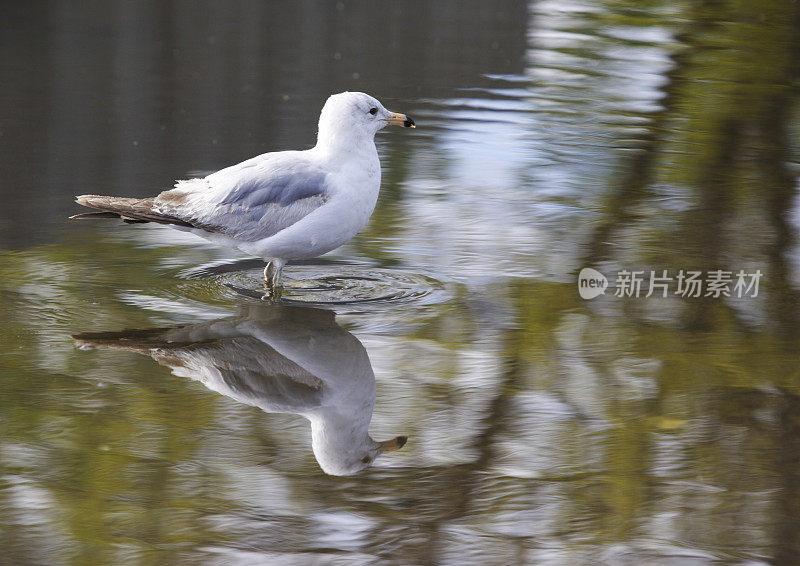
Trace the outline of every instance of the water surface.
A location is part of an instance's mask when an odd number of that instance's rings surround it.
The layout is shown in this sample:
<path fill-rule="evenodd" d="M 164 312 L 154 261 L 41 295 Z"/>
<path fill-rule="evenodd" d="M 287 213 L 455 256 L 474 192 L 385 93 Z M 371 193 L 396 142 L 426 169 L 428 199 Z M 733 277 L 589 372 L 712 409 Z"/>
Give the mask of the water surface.
<path fill-rule="evenodd" d="M 1 21 L 0 166 L 0 542 L 5 562 L 20 564 L 344 564 L 797 564 L 800 560 L 800 397 L 797 228 L 799 3 L 778 1 L 733 3 L 503 2 L 396 2 L 384 11 L 369 3 L 217 4 L 58 3 L 11 8 Z M 161 227 L 68 222 L 74 193 L 149 196 L 180 178 L 211 171 L 265 151 L 311 146 L 319 109 L 330 92 L 369 91 L 392 109 L 415 117 L 417 130 L 379 133 L 384 186 L 372 221 L 354 240 L 321 260 L 288 265 L 283 303 L 265 304 L 258 281 L 262 264 Z M 757 295 L 680 297 L 672 280 L 666 296 L 617 297 L 615 279 L 621 270 L 676 274 L 680 271 L 763 273 Z M 352 426 L 378 440 L 408 436 L 403 448 L 380 455 L 352 475 L 333 475 L 352 441 L 323 454 L 315 448 L 310 425 L 323 407 L 342 407 L 330 431 Z M 604 296 L 580 299 L 576 277 L 582 267 L 593 267 L 612 281 Z M 92 344 L 70 336 L 111 332 Z"/>

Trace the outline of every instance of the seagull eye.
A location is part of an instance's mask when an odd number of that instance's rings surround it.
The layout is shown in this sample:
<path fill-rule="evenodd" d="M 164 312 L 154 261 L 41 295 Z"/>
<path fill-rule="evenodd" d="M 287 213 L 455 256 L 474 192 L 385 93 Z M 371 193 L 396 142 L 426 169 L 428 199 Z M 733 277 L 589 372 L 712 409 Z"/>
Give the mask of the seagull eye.
<path fill-rule="evenodd" d="M 374 107 L 370 109 L 369 112 L 372 115 L 376 115 L 378 110 L 376 109 L 378 108 Z"/>
<path fill-rule="evenodd" d="M 368 456 L 366 456 L 361 459 L 361 462 L 365 464 L 369 464 L 371 462 L 371 458 Z"/>

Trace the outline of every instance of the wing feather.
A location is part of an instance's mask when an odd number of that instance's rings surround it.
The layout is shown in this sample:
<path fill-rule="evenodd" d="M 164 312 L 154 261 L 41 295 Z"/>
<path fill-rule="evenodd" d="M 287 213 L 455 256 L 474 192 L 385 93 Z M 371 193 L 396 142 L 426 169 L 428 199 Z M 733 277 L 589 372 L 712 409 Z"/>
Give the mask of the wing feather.
<path fill-rule="evenodd" d="M 179 218 L 195 227 L 247 241 L 253 241 L 272 236 L 303 218 L 327 202 L 330 196 L 328 172 L 313 164 L 299 152 L 280 152 L 260 156 L 200 179 L 178 181 L 174 189 L 163 192 L 155 198 L 155 209 L 164 214 Z"/>

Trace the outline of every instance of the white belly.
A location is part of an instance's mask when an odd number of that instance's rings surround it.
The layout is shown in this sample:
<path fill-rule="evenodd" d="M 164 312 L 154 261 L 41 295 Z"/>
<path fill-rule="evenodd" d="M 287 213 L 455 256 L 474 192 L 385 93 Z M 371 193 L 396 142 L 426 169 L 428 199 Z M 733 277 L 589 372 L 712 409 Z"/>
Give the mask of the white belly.
<path fill-rule="evenodd" d="M 367 198 L 343 198 L 338 195 L 334 196 L 324 205 L 296 223 L 272 236 L 253 242 L 240 242 L 237 247 L 243 252 L 267 259 L 278 258 L 287 260 L 313 258 L 338 248 L 356 235 L 367 222 L 373 211 L 377 198 L 377 189 L 374 195 L 367 195 Z"/>

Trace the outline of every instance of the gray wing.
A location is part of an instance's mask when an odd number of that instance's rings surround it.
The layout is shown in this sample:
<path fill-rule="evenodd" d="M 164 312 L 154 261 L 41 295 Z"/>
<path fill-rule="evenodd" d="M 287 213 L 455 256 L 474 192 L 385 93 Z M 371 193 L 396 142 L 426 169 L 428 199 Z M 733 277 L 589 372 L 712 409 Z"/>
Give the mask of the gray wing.
<path fill-rule="evenodd" d="M 247 335 L 215 337 L 214 327 L 223 327 L 225 320 L 173 329 L 158 328 L 117 332 L 91 332 L 72 335 L 78 346 L 100 349 L 133 351 L 150 356 L 159 363 L 170 368 L 177 376 L 187 376 L 202 382 L 211 389 L 236 400 L 272 412 L 300 412 L 319 406 L 324 395 L 322 380 L 258 339 Z"/>
<path fill-rule="evenodd" d="M 175 370 L 179 366 L 185 367 L 194 379 L 198 379 L 211 389 L 240 402 L 255 406 L 269 412 L 300 412 L 319 406 L 324 394 L 322 381 L 291 360 L 284 357 L 268 345 L 251 336 L 238 336 L 207 343 L 198 343 L 177 352 L 166 350 L 154 350 L 149 353 L 156 361 Z M 202 371 L 208 368 L 215 368 L 215 372 Z M 178 376 L 186 373 L 178 371 Z"/>
<path fill-rule="evenodd" d="M 175 189 L 161 193 L 154 202 L 161 212 L 170 214 L 206 231 L 220 233 L 242 240 L 253 241 L 272 236 L 303 218 L 327 202 L 329 197 L 328 172 L 297 156 L 300 152 L 284 152 L 257 157 L 200 179 L 179 181 Z"/>

